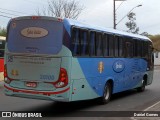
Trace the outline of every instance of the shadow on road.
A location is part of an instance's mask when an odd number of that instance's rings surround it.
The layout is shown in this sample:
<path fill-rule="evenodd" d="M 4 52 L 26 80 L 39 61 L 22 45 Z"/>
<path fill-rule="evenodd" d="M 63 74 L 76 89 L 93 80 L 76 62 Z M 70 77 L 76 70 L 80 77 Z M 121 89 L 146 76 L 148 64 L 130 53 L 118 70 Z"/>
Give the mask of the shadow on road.
<path fill-rule="evenodd" d="M 88 109 L 92 110 L 91 109 L 100 105 L 97 101 L 97 99 L 93 99 L 95 100 L 80 101 L 67 103 L 63 102 L 55 102 L 51 103 L 36 107 L 28 108 L 30 109 L 25 109 L 25 111 L 32 112 L 40 112 L 44 114 L 46 116 L 54 117 L 69 116 L 73 116 L 71 117 L 76 116 L 74 117 L 81 116 L 96 116 L 98 115 L 94 115 L 99 110 L 95 111 L 90 111 L 86 110 Z M 137 94 L 137 91 L 135 90 L 130 90 L 128 91 L 127 91 L 116 94 L 113 95 L 111 100 L 110 102 L 114 101 L 118 99 L 122 99 L 126 97 L 129 97 L 130 95 Z M 106 106 L 107 108 L 107 103 Z M 91 115 L 92 113 L 93 115 Z"/>
<path fill-rule="evenodd" d="M 133 90 L 130 90 L 118 93 L 112 95 L 112 100 L 111 98 L 112 101 L 123 98 L 131 96 L 138 93 L 136 89 L 131 89 Z"/>

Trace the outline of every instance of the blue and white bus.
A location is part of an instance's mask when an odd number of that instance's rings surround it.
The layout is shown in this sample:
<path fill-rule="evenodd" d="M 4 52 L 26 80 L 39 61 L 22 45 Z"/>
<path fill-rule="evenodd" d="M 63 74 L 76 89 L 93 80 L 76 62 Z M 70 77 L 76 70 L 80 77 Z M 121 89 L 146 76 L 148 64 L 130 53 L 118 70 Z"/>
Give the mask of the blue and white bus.
<path fill-rule="evenodd" d="M 152 52 L 153 48 L 151 40 L 149 38 L 142 36 L 119 31 L 90 25 L 80 22 L 74 20 L 40 16 L 29 16 L 25 17 L 20 17 L 10 20 L 8 27 L 8 32 L 5 50 L 5 69 L 4 73 L 5 81 L 5 94 L 9 96 L 14 96 L 39 99 L 41 99 L 66 102 L 93 99 L 98 98 L 103 103 L 108 103 L 112 94 L 132 89 L 136 89 L 139 91 L 144 91 L 146 86 L 152 84 L 153 74 L 153 57 Z"/>

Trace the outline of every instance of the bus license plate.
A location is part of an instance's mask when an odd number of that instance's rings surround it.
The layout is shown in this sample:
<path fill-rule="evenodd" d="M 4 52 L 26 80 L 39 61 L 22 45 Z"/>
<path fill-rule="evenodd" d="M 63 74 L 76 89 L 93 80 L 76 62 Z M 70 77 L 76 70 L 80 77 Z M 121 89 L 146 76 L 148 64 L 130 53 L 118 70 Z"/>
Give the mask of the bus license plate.
<path fill-rule="evenodd" d="M 33 87 L 33 88 L 37 87 L 37 83 L 35 82 L 26 82 L 26 86 L 29 87 Z"/>

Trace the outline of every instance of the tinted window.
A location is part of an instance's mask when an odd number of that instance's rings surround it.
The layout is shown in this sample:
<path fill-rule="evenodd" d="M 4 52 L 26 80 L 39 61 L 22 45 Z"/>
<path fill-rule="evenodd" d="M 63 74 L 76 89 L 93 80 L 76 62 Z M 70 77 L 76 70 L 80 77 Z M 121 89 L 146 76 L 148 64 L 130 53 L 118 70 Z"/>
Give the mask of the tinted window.
<path fill-rule="evenodd" d="M 115 48 L 114 43 L 114 36 L 112 35 L 108 35 L 109 43 L 109 56 L 114 56 L 114 48 L 115 50 L 114 46 Z"/>
<path fill-rule="evenodd" d="M 115 36 L 115 41 L 114 39 L 115 45 L 114 43 L 115 47 L 115 57 L 118 57 L 119 55 L 119 37 L 117 36 Z"/>
<path fill-rule="evenodd" d="M 24 53 L 43 54 L 58 54 L 62 47 L 63 33 L 63 23 L 61 22 L 56 21 L 52 20 L 48 20 L 41 18 L 43 19 L 32 20 L 34 19 L 29 19 L 13 20 L 9 25 L 8 39 L 8 43 L 7 45 L 10 52 L 19 53 Z"/>
<path fill-rule="evenodd" d="M 88 37 L 89 39 L 88 32 L 88 31 L 83 29 L 77 28 L 72 28 L 72 52 L 74 56 L 88 56 L 89 54 L 89 41 Z"/>
<path fill-rule="evenodd" d="M 81 52 L 80 46 L 81 48 L 80 43 L 80 34 L 79 29 L 75 28 L 73 28 L 72 31 L 72 51 L 73 55 L 78 56 L 76 55 L 80 55 L 80 50 Z"/>
<path fill-rule="evenodd" d="M 89 44 L 88 39 L 88 31 L 86 30 L 80 30 L 80 36 L 81 50 L 81 55 L 84 56 L 89 55 L 89 45 L 88 42 Z"/>
<path fill-rule="evenodd" d="M 126 57 L 133 57 L 133 46 L 132 42 L 126 42 Z"/>
<path fill-rule="evenodd" d="M 103 56 L 103 43 L 102 34 L 100 33 L 96 33 L 96 56 Z"/>
<path fill-rule="evenodd" d="M 134 43 L 134 56 L 137 57 L 138 57 L 138 48 L 139 44 L 138 46 L 138 40 L 137 39 L 133 39 Z"/>
<path fill-rule="evenodd" d="M 107 34 L 104 34 L 103 39 L 103 44 L 104 56 L 109 56 L 109 39 Z"/>
<path fill-rule="evenodd" d="M 119 37 L 119 52 L 118 53 L 120 57 L 123 57 L 124 55 L 123 51 L 124 53 L 124 46 L 123 48 L 124 44 L 123 46 L 124 42 L 122 37 Z"/>
<path fill-rule="evenodd" d="M 90 44 L 89 50 L 90 48 L 90 54 L 91 56 L 95 56 L 95 40 L 96 36 L 95 32 L 90 32 L 90 42 L 89 46 Z"/>
<path fill-rule="evenodd" d="M 114 39 L 115 43 L 114 46 L 115 44 L 115 57 L 122 57 L 123 55 L 123 38 L 119 36 L 115 36 L 115 41 Z"/>

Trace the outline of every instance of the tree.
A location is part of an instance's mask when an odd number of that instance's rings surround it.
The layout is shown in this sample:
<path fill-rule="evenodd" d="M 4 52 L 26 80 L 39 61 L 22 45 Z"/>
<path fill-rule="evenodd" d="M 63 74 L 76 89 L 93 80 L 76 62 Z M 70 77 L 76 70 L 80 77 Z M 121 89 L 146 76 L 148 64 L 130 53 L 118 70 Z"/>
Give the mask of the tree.
<path fill-rule="evenodd" d="M 7 34 L 7 30 L 5 28 L 1 28 L 0 26 L 0 36 L 5 36 L 5 38 Z"/>
<path fill-rule="evenodd" d="M 132 12 L 130 12 L 127 16 L 129 20 L 129 21 L 125 23 L 127 24 L 125 24 L 128 29 L 127 32 L 134 33 L 134 34 L 138 34 L 139 30 L 139 26 L 138 28 L 137 25 L 135 21 L 136 19 L 136 14 Z"/>
<path fill-rule="evenodd" d="M 160 34 L 156 35 L 151 35 L 148 37 L 152 40 L 154 48 L 156 51 L 160 51 Z"/>
<path fill-rule="evenodd" d="M 39 8 L 37 11 L 38 16 L 39 15 L 45 15 L 62 18 L 68 18 L 77 19 L 84 8 L 82 5 L 81 6 L 79 1 L 71 0 L 51 0 L 49 1 L 48 2 L 48 6 L 46 9 L 45 6 L 42 10 L 42 12 L 40 12 Z"/>
<path fill-rule="evenodd" d="M 140 34 L 140 35 L 148 37 L 149 36 L 150 36 L 148 32 L 144 32 Z"/>

